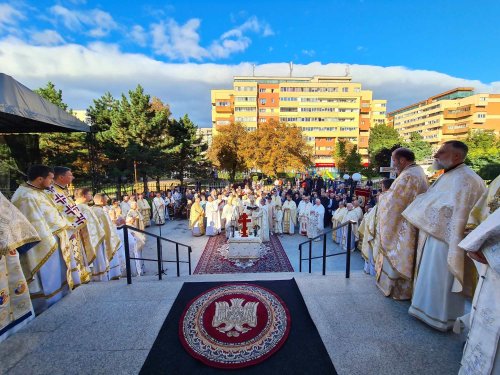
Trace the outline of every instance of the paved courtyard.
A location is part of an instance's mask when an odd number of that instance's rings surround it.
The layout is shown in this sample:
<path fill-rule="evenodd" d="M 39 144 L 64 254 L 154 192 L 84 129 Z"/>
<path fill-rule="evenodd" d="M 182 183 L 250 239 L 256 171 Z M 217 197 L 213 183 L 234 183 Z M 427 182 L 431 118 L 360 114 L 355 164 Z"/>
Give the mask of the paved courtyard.
<path fill-rule="evenodd" d="M 341 256 L 329 259 L 327 276 L 320 276 L 321 262 L 314 263 L 312 276 L 306 273 L 278 273 L 201 275 L 187 276 L 187 270 L 181 269 L 181 278 L 175 277 L 175 265 L 169 265 L 166 279 L 160 281 L 155 277 L 156 263 L 149 263 L 146 276 L 133 278 L 133 285 L 127 285 L 125 280 L 103 283 L 93 283 L 78 288 L 60 302 L 38 317 L 24 329 L 0 345 L 0 373 L 19 374 L 137 374 L 141 367 L 183 283 L 191 281 L 245 281 L 295 278 L 317 328 L 339 374 L 457 374 L 464 337 L 449 333 L 445 334 L 433 330 L 408 315 L 409 302 L 396 302 L 383 297 L 376 287 L 373 278 L 360 271 L 363 263 L 358 253 L 353 253 L 351 279 L 344 278 L 344 261 Z M 193 246 L 193 270 L 208 237 L 192 238 L 185 221 L 172 221 L 162 227 L 162 235 Z M 298 268 L 297 244 L 305 239 L 297 235 L 283 238 L 283 245 L 294 268 Z M 157 251 L 150 242 L 144 255 L 151 256 Z M 159 369 L 159 373 L 171 374 L 167 369 Z M 152 231 L 160 230 L 156 226 Z"/>

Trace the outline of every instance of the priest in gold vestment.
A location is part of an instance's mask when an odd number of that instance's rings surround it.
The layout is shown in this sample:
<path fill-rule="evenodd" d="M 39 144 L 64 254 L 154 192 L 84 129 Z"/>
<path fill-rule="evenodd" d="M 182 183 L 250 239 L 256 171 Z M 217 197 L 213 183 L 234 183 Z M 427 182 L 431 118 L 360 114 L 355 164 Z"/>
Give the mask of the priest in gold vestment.
<path fill-rule="evenodd" d="M 378 205 L 375 205 L 369 212 L 365 214 L 358 230 L 361 243 L 361 253 L 365 261 L 364 272 L 373 276 L 376 274 L 375 269 L 375 260 L 378 256 L 379 246 L 379 237 L 376 232 L 377 222 Z"/>
<path fill-rule="evenodd" d="M 33 165 L 28 171 L 28 182 L 18 187 L 12 198 L 12 202 L 34 227 L 41 241 L 29 251 L 20 255 L 20 259 L 24 274 L 28 283 L 34 309 L 37 314 L 43 311 L 58 301 L 74 287 L 71 265 L 71 254 L 68 231 L 72 226 L 59 212 L 54 202 L 45 192 L 47 188 L 51 186 L 53 178 L 53 172 L 49 167 L 41 165 Z"/>
<path fill-rule="evenodd" d="M 459 141 L 446 141 L 434 156 L 434 169 L 444 169 L 444 172 L 426 193 L 419 195 L 402 214 L 407 221 L 419 229 L 419 236 L 417 252 L 414 289 L 409 313 L 434 328 L 443 331 L 451 329 L 456 319 L 464 314 L 465 306 L 465 296 L 472 296 L 472 284 L 473 264 L 458 245 L 465 235 L 466 224 L 471 210 L 486 190 L 485 182 L 464 163 L 468 149 L 466 145 Z"/>
<path fill-rule="evenodd" d="M 297 224 L 297 208 L 296 203 L 292 200 L 292 196 L 287 193 L 286 198 L 282 206 L 283 214 L 283 220 L 282 218 L 283 226 L 283 233 L 292 234 L 292 236 L 295 232 L 295 227 Z"/>
<path fill-rule="evenodd" d="M 144 226 L 145 227 L 149 227 L 151 222 L 151 208 L 147 200 L 145 199 L 144 198 L 143 194 L 139 194 L 137 201 L 138 207 L 141 214 L 143 218 Z"/>
<path fill-rule="evenodd" d="M 108 280 L 118 279 L 124 272 L 125 268 L 125 253 L 116 227 L 112 220 L 111 216 L 103 209 L 106 207 L 106 198 L 100 194 L 96 194 L 94 197 L 94 205 L 91 209 L 99 220 L 100 224 L 103 229 L 105 234 L 103 243 L 107 264 L 109 265 L 108 274 Z"/>
<path fill-rule="evenodd" d="M 18 251 L 25 252 L 38 243 L 40 239 L 35 229 L 16 207 L 13 205 L 0 193 L 0 343 L 21 328 L 34 318 L 34 313 L 29 293 L 28 285 L 20 264 L 19 255 Z"/>
<path fill-rule="evenodd" d="M 205 213 L 200 203 L 201 199 L 196 196 L 195 201 L 191 207 L 190 213 L 189 226 L 192 231 L 193 236 L 201 236 L 205 234 L 204 219 Z M 228 205 L 231 206 L 231 203 L 228 202 Z"/>
<path fill-rule="evenodd" d="M 95 259 L 92 264 L 92 281 L 107 281 L 108 279 L 109 263 L 106 256 L 104 243 L 105 237 L 105 232 L 98 218 L 93 211 L 87 204 L 92 201 L 91 189 L 85 188 L 75 190 L 75 201 L 79 209 L 86 218 L 86 225 L 85 230 L 87 233 L 88 243 L 84 246 L 90 246 L 92 247 L 91 251 L 95 254 Z"/>
<path fill-rule="evenodd" d="M 90 266 L 95 258 L 95 254 L 91 245 L 89 235 L 86 226 L 86 219 L 70 196 L 68 188 L 74 178 L 70 169 L 66 167 L 54 167 L 54 183 L 45 191 L 54 202 L 61 215 L 72 225 L 68 230 L 68 234 L 71 247 L 73 281 L 76 286 L 89 282 L 91 277 Z"/>
<path fill-rule="evenodd" d="M 417 195 L 427 192 L 428 182 L 424 170 L 419 166 L 415 164 L 415 154 L 407 148 L 399 148 L 392 152 L 393 164 L 397 171 L 398 176 L 387 191 L 380 195 L 378 207 L 377 234 L 379 238 L 380 247 L 376 264 L 376 275 L 377 285 L 384 295 L 397 300 L 407 300 L 411 298 L 414 272 L 414 263 L 418 237 L 417 228 L 410 224 L 401 214 L 413 201 Z"/>
<path fill-rule="evenodd" d="M 342 228 L 335 229 L 336 228 L 342 224 L 344 216 L 346 215 L 348 210 L 345 206 L 345 202 L 341 201 L 339 203 L 339 208 L 337 209 L 332 217 L 332 228 L 334 228 L 332 232 L 332 237 L 333 241 L 340 244 L 342 240 Z"/>

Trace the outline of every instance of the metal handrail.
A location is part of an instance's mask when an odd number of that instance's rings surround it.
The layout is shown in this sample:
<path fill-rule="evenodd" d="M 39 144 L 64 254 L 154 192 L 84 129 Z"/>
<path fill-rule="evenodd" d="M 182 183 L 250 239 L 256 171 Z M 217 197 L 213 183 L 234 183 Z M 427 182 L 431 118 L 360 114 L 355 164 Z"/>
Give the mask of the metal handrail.
<path fill-rule="evenodd" d="M 350 220 L 315 237 L 307 240 L 299 244 L 299 272 L 302 272 L 302 261 L 307 260 L 309 261 L 308 266 L 308 272 L 312 274 L 312 259 L 323 259 L 322 268 L 322 275 L 326 275 L 326 258 L 333 256 L 336 256 L 346 254 L 346 278 L 350 278 L 350 265 L 351 249 L 352 227 L 353 224 L 356 224 L 356 221 Z M 326 236 L 330 233 L 344 227 L 348 225 L 347 242 L 347 247 L 345 252 L 329 254 L 326 253 Z M 321 256 L 312 257 L 312 242 L 321 237 L 323 237 L 323 252 Z M 309 258 L 302 258 L 302 246 L 309 243 Z"/>
<path fill-rule="evenodd" d="M 192 266 L 191 263 L 191 256 L 192 250 L 191 246 L 151 233 L 139 229 L 128 225 L 122 225 L 116 229 L 124 231 L 124 242 L 126 266 L 127 278 L 127 285 L 132 283 L 130 260 L 134 260 L 153 261 L 157 262 L 158 268 L 158 274 L 159 280 L 162 280 L 163 269 L 162 266 L 163 263 L 176 263 L 177 277 L 180 277 L 180 263 L 187 263 L 189 275 L 191 275 Z M 141 258 L 130 257 L 130 253 L 128 237 L 128 229 L 137 232 L 156 238 L 157 246 L 157 259 Z M 174 243 L 176 247 L 176 261 L 163 260 L 162 255 L 162 246 L 161 241 L 165 241 L 170 243 Z M 179 258 L 179 246 L 187 247 L 188 253 L 188 261 L 181 261 Z"/>

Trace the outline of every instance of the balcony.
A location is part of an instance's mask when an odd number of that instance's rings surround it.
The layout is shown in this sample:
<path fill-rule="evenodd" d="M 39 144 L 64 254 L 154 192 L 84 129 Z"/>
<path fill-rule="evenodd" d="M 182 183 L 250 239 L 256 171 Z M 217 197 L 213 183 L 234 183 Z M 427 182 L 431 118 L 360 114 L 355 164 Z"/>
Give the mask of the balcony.
<path fill-rule="evenodd" d="M 333 154 L 333 150 L 314 150 L 315 156 L 332 156 Z"/>
<path fill-rule="evenodd" d="M 362 131 L 369 131 L 370 129 L 370 124 L 369 120 L 362 120 L 361 122 L 360 120 L 359 130 Z"/>
<path fill-rule="evenodd" d="M 216 106 L 216 112 L 219 113 L 233 113 L 233 107 L 229 106 Z"/>
<path fill-rule="evenodd" d="M 444 110 L 444 114 L 443 112 L 444 119 L 455 119 L 467 117 L 472 115 L 473 113 L 470 107 L 470 106 L 466 107 L 461 107 L 454 109 L 448 109 Z"/>
<path fill-rule="evenodd" d="M 444 125 L 442 129 L 442 134 L 445 135 L 450 135 L 463 134 L 468 132 L 470 128 L 466 125 Z"/>

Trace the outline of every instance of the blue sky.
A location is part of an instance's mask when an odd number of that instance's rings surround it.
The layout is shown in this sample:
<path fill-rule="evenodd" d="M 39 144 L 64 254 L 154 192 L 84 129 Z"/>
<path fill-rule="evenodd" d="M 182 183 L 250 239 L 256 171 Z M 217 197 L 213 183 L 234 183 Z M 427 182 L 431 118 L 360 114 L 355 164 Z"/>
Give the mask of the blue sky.
<path fill-rule="evenodd" d="M 110 91 L 116 96 L 140 83 L 152 94 L 171 104 L 174 114 L 179 116 L 187 111 L 202 127 L 210 124 L 210 88 L 230 87 L 232 75 L 250 75 L 252 63 L 257 65 L 256 75 L 288 74 L 287 62 L 294 61 L 296 75 L 310 76 L 316 74 L 343 75 L 348 63 L 354 80 L 373 90 L 375 97 L 388 99 L 391 110 L 460 85 L 474 86 L 479 91 L 500 91 L 500 28 L 498 24 L 500 1 L 387 1 L 246 1 L 224 2 L 198 1 L 88 1 L 82 0 L 0 1 L 0 71 L 10 74 L 31 88 L 42 86 L 50 79 L 63 90 L 64 98 L 72 108 L 85 108 L 106 91 Z"/>

